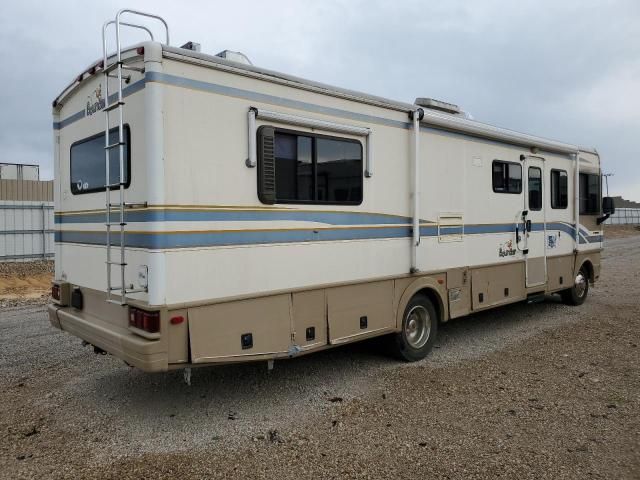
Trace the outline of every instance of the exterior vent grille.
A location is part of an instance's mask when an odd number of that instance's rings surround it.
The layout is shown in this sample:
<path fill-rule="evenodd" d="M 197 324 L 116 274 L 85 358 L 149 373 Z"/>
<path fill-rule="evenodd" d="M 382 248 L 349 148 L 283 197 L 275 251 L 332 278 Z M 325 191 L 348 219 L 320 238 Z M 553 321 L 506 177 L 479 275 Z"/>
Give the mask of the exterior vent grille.
<path fill-rule="evenodd" d="M 274 204 L 276 196 L 275 171 L 275 133 L 273 128 L 267 127 L 263 127 L 259 130 L 258 161 L 258 187 L 260 200 L 264 203 L 269 204 Z"/>

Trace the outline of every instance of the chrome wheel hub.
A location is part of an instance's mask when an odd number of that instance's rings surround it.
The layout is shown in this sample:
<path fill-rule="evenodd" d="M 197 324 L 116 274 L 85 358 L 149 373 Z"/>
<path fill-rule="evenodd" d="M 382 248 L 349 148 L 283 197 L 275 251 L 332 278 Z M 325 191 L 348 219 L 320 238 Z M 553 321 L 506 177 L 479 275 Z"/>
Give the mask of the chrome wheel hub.
<path fill-rule="evenodd" d="M 587 280 L 583 273 L 579 272 L 576 277 L 575 280 L 575 289 L 576 295 L 580 298 L 584 296 L 586 292 L 587 286 Z"/>
<path fill-rule="evenodd" d="M 427 342 L 430 336 L 431 326 L 431 318 L 427 310 L 422 306 L 419 305 L 414 307 L 408 312 L 405 323 L 405 337 L 408 344 L 413 348 L 418 349 L 423 347 Z"/>

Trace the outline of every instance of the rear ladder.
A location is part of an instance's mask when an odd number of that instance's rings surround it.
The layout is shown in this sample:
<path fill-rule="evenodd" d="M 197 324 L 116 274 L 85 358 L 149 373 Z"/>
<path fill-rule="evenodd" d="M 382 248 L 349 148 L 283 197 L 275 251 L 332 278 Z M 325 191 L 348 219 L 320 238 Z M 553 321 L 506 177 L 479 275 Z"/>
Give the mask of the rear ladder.
<path fill-rule="evenodd" d="M 125 281 L 126 265 L 125 252 L 126 222 L 125 209 L 146 207 L 146 203 L 129 203 L 125 201 L 125 186 L 124 149 L 125 145 L 124 130 L 124 119 L 123 80 L 127 80 L 123 75 L 123 70 L 131 70 L 143 73 L 144 69 L 123 65 L 120 35 L 120 27 L 125 26 L 145 30 L 154 41 L 153 33 L 145 26 L 121 21 L 120 17 L 124 14 L 128 14 L 151 18 L 159 21 L 164 25 L 166 34 L 166 45 L 169 45 L 169 32 L 167 24 L 164 19 L 155 15 L 128 9 L 122 9 L 116 15 L 115 20 L 105 22 L 102 29 L 103 51 L 103 73 L 105 77 L 105 104 L 103 109 L 105 117 L 105 175 L 106 245 L 107 302 L 126 305 L 126 298 L 128 294 L 146 292 L 147 288 L 134 288 L 133 284 L 127 286 Z M 106 33 L 108 26 L 114 24 L 116 45 L 115 62 L 109 65 L 108 58 Z M 112 183 L 110 176 L 111 151 L 118 151 L 119 176 L 117 182 Z M 110 113 L 117 111 L 117 119 L 118 138 L 116 142 L 111 143 L 110 135 L 111 125 Z M 117 79 L 117 92 L 114 93 L 115 101 L 110 103 L 109 78 Z M 118 276 L 120 281 L 119 285 L 114 286 L 112 280 L 112 267 L 119 268 Z M 112 193 L 115 189 L 119 192 L 117 203 L 112 202 Z M 119 248 L 119 254 L 114 261 L 112 251 L 114 247 Z M 113 232 L 114 227 L 118 232 Z"/>

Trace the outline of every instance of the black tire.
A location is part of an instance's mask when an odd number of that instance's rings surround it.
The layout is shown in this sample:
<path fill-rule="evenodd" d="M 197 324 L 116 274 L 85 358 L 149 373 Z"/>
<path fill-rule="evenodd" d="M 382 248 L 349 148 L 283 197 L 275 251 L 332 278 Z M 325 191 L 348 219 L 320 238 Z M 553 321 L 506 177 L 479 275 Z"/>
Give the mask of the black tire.
<path fill-rule="evenodd" d="M 589 277 L 586 268 L 582 266 L 572 283 L 572 287 L 561 292 L 562 301 L 566 304 L 576 306 L 583 304 L 587 297 L 589 289 Z"/>
<path fill-rule="evenodd" d="M 405 309 L 402 320 L 401 331 L 395 334 L 392 344 L 394 354 L 401 359 L 408 362 L 418 361 L 426 357 L 432 348 L 437 335 L 438 323 L 437 311 L 432 302 L 428 297 L 422 294 L 416 294 L 411 299 Z M 425 326 L 424 330 L 420 325 L 421 321 Z"/>

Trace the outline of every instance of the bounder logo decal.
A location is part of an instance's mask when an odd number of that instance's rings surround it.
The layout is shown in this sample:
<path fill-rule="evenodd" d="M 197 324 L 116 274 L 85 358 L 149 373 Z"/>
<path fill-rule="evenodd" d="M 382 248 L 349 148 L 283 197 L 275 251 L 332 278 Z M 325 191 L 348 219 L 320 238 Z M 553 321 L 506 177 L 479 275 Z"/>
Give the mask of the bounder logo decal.
<path fill-rule="evenodd" d="M 105 107 L 105 100 L 102 96 L 101 84 L 99 84 L 97 88 L 87 97 L 86 112 L 86 116 L 90 116 L 97 112 L 101 110 Z"/>
<path fill-rule="evenodd" d="M 512 240 L 508 240 L 508 241 L 500 245 L 498 251 L 499 257 L 515 256 L 516 252 L 517 251 L 513 248 L 513 244 Z"/>

